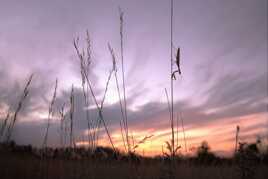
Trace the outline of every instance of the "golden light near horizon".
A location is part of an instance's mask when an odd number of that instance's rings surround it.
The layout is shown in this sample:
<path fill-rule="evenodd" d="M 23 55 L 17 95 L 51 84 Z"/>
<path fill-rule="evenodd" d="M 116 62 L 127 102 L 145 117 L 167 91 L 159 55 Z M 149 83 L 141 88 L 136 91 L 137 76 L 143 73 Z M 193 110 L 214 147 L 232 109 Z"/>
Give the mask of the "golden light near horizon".
<path fill-rule="evenodd" d="M 252 126 L 252 120 L 254 120 L 254 124 L 262 125 L 266 124 L 266 117 L 267 113 L 262 113 L 264 114 L 241 116 L 243 117 L 225 118 L 220 125 L 217 121 L 212 123 L 207 126 L 185 126 L 186 139 L 187 145 L 187 154 L 184 146 L 184 139 L 182 131 L 179 125 L 178 141 L 178 145 L 182 147 L 178 153 L 190 155 L 194 155 L 197 149 L 200 145 L 202 141 L 207 141 L 212 150 L 220 155 L 230 156 L 234 153 L 235 137 L 236 125 L 239 125 L 241 128 L 240 140 L 244 141 L 246 136 L 247 141 L 252 141 L 257 140 L 258 134 L 265 132 L 266 128 L 263 125 L 263 129 L 256 129 L 246 130 Z M 142 130 L 133 129 L 130 133 L 131 135 L 132 145 L 136 145 L 140 141 L 146 136 L 153 135 L 152 137 L 147 140 L 143 143 L 139 144 L 139 147 L 135 150 L 138 154 L 153 157 L 151 156 L 162 155 L 163 149 L 165 153 L 166 151 L 165 141 L 170 141 L 171 132 L 169 128 L 158 130 L 159 129 Z M 125 151 L 123 143 L 121 139 L 121 134 L 119 130 L 112 132 L 112 138 L 115 143 L 115 146 L 121 151 Z M 104 146 L 111 147 L 104 133 L 104 137 L 100 138 L 99 144 Z M 87 146 L 87 142 L 80 141 L 76 143 L 82 146 Z M 87 131 L 83 134 L 86 135 Z M 177 142 L 177 138 L 175 142 Z"/>

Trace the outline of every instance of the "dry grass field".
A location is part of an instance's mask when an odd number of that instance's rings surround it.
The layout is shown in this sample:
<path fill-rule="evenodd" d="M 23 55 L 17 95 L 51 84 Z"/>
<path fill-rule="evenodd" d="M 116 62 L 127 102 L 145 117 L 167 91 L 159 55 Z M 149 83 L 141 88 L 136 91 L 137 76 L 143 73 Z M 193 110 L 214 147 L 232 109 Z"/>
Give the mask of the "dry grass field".
<path fill-rule="evenodd" d="M 245 164 L 244 169 L 241 168 L 240 164 L 233 159 L 215 158 L 214 159 L 200 160 L 200 157 L 185 158 L 182 156 L 175 159 L 174 166 L 171 166 L 170 160 L 161 156 L 152 158 L 137 156 L 128 157 L 118 153 L 116 158 L 112 153 L 107 153 L 113 149 L 99 148 L 105 150 L 100 150 L 94 154 L 87 153 L 87 149 L 77 149 L 75 153 L 78 155 L 69 155 L 68 152 L 59 151 L 50 156 L 44 157 L 37 156 L 36 150 L 26 146 L 22 147 L 17 146 L 12 149 L 9 147 L 6 148 L 2 146 L 0 154 L 0 173 L 1 179 L 14 179 L 23 178 L 27 179 L 36 178 L 80 179 L 93 178 L 107 179 L 112 178 L 124 179 L 128 178 L 143 179 L 155 178 L 156 179 L 172 178 L 193 179 L 248 179 L 265 179 L 268 175 L 268 168 L 267 163 L 261 162 L 251 163 Z M 242 172 L 246 172 L 246 176 L 242 176 Z M 59 153 L 66 153 L 65 156 Z"/>

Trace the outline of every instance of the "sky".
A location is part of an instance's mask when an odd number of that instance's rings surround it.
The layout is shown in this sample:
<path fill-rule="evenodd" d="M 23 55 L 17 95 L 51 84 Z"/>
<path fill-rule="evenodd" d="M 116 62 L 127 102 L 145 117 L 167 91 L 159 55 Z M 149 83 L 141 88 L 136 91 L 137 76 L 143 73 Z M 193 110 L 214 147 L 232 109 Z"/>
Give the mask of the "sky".
<path fill-rule="evenodd" d="M 97 117 L 97 111 L 92 100 L 89 108 L 84 108 L 83 95 L 81 85 L 79 60 L 73 46 L 73 38 L 80 37 L 80 45 L 83 47 L 87 29 L 92 43 L 92 63 L 90 69 L 90 76 L 98 101 L 102 99 L 107 78 L 112 67 L 111 57 L 107 46 L 109 42 L 114 50 L 118 65 L 118 72 L 121 91 L 122 81 L 120 54 L 120 31 L 118 6 L 124 11 L 124 49 L 127 107 L 130 130 L 136 142 L 140 140 L 147 135 L 155 135 L 138 149 L 148 155 L 161 154 L 165 141 L 170 140 L 170 127 L 168 107 L 164 89 L 170 90 L 170 2 L 166 0 L 75 0 L 56 0 L 50 1 L 28 0 L 24 1 L 0 0 L 0 120 L 3 121 L 9 108 L 14 112 L 26 82 L 30 75 L 34 73 L 33 81 L 29 89 L 29 95 L 19 115 L 12 137 L 18 144 L 31 144 L 35 146 L 41 146 L 45 131 L 49 104 L 53 94 L 54 83 L 57 77 L 59 84 L 54 115 L 49 133 L 48 142 L 51 146 L 59 146 L 59 128 L 58 111 L 61 105 L 69 102 L 70 89 L 73 83 L 75 90 L 75 119 L 74 124 L 76 143 L 83 143 L 87 130 L 85 115 L 85 110 L 89 110 L 90 115 L 93 119 Z M 267 30 L 267 0 L 208 0 L 204 1 L 186 0 L 174 0 L 174 10 L 173 43 L 175 48 L 181 47 L 181 63 L 182 75 L 174 83 L 174 104 L 175 118 L 180 115 L 184 122 L 188 150 L 195 149 L 204 139 L 208 142 L 212 150 L 220 154 L 229 154 L 234 148 L 236 125 L 240 126 L 240 141 L 254 141 L 258 136 L 266 140 L 268 131 L 268 117 Z M 117 147 L 122 148 L 119 123 L 121 112 L 116 90 L 115 78 L 112 78 L 104 105 L 103 113 L 112 137 Z M 178 130 L 178 143 L 183 146 L 181 152 L 185 152 L 181 126 L 179 121 Z M 109 145 L 106 134 L 101 131 L 100 142 L 104 145 Z"/>

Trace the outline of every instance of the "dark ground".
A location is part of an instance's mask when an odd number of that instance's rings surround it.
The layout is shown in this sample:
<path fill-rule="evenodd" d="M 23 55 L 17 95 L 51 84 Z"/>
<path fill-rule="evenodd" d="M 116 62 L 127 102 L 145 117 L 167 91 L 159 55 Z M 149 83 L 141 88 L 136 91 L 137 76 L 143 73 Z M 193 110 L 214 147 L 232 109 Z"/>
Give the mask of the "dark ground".
<path fill-rule="evenodd" d="M 69 159 L 57 157 L 41 158 L 30 152 L 11 150 L 6 150 L 0 149 L 0 179 L 41 179 L 45 178 L 66 179 L 103 178 L 101 179 L 110 178 L 124 179 L 131 178 L 138 178 L 142 179 L 149 178 L 161 179 L 168 178 L 172 178 L 185 179 L 240 179 L 242 171 L 250 171 L 250 175 L 243 177 L 254 179 L 264 179 L 268 178 L 268 166 L 264 164 L 257 164 L 252 166 L 246 165 L 247 168 L 243 168 L 231 160 L 215 160 L 214 162 L 207 164 L 203 164 L 199 163 L 194 159 L 181 160 L 180 162 L 176 162 L 173 175 L 170 168 L 170 161 L 158 158 L 141 158 L 137 160 L 128 161 L 123 158 L 117 159 L 107 157 L 105 158 L 99 156 L 92 158 L 83 158 Z"/>

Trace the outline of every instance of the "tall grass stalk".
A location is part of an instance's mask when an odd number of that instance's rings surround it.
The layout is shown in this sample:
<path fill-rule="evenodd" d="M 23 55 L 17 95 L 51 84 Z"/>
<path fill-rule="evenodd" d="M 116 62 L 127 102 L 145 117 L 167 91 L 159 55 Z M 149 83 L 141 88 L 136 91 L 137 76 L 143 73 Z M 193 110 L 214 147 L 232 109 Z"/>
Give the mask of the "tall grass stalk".
<path fill-rule="evenodd" d="M 108 46 L 113 62 L 113 67 L 114 73 L 116 84 L 117 90 L 120 106 L 121 115 L 120 124 L 120 130 L 123 143 L 125 151 L 128 152 L 127 146 L 126 143 L 126 125 L 124 113 L 124 109 L 123 106 L 120 92 L 118 76 L 117 75 L 117 71 L 116 60 L 115 56 L 114 51 L 110 45 L 109 43 Z"/>
<path fill-rule="evenodd" d="M 99 117 L 104 115 L 102 113 L 105 100 L 107 92 L 108 92 L 108 87 L 113 73 L 113 69 L 112 69 L 109 74 L 108 77 L 107 81 L 106 82 L 105 89 L 103 97 L 101 101 L 99 113 Z M 98 140 L 98 133 L 100 126 L 101 122 L 103 122 L 104 120 L 103 121 L 98 118 L 97 123 L 96 131 L 95 133 L 97 136 L 97 142 Z M 104 121 L 104 126 L 105 125 L 108 131 L 107 125 L 106 125 Z M 112 147 L 115 149 L 113 144 L 112 143 Z M 109 133 L 109 138 L 111 138 L 110 135 Z"/>
<path fill-rule="evenodd" d="M 84 102 L 84 108 L 86 109 L 86 113 L 87 129 L 88 127 L 87 134 L 89 148 L 90 147 L 93 151 L 94 147 L 94 142 L 93 135 L 91 131 L 93 130 L 93 125 L 94 121 L 91 122 L 89 116 L 89 112 L 88 108 L 89 104 L 89 89 L 87 84 L 86 86 L 86 75 L 88 78 L 89 73 L 89 69 L 91 64 L 91 59 L 92 53 L 91 46 L 91 42 L 90 38 L 89 33 L 90 32 L 86 31 L 86 43 L 87 47 L 86 48 L 86 53 L 84 50 L 81 52 L 79 52 L 78 48 L 79 38 L 74 39 L 74 45 L 78 55 L 80 62 L 81 81 L 81 83 L 83 92 Z"/>
<path fill-rule="evenodd" d="M 75 106 L 74 101 L 74 86 L 72 85 L 71 93 L 70 98 L 70 146 L 71 148 L 75 148 L 75 142 L 73 132 L 73 128 L 74 112 L 74 104 Z"/>
<path fill-rule="evenodd" d="M 33 75 L 32 73 L 29 78 L 23 91 L 23 93 L 21 97 L 17 107 L 14 114 L 12 121 L 11 121 L 9 126 L 7 130 L 6 142 L 9 142 L 13 131 L 14 126 L 18 118 L 18 115 L 22 107 L 24 102 L 29 94 L 29 87 L 32 81 Z"/>
<path fill-rule="evenodd" d="M 115 62 L 115 58 L 112 58 L 112 62 L 113 66 L 112 69 L 109 74 L 108 77 L 105 87 L 105 89 L 103 97 L 101 101 L 100 108 L 101 112 L 102 112 L 106 96 L 106 95 L 108 91 L 109 84 L 111 80 L 111 78 L 116 69 Z M 101 122 L 101 120 L 97 120 L 97 123 L 96 132 L 93 133 L 97 135 L 97 142 L 98 140 L 98 135 L 96 133 L 98 132 Z M 108 48 L 111 52 L 111 48 L 108 42 Z M 112 145 L 114 149 L 115 149 L 113 145 Z"/>
<path fill-rule="evenodd" d="M 177 146 L 175 150 L 174 133 L 175 135 L 174 128 L 174 105 L 173 84 L 173 80 L 176 80 L 176 78 L 175 74 L 178 73 L 181 75 L 180 60 L 180 48 L 177 49 L 176 60 L 176 62 L 175 60 L 178 69 L 174 71 L 173 70 L 173 4 L 174 6 L 173 0 L 171 0 L 171 8 L 170 21 L 171 19 L 170 26 L 170 63 L 170 81 L 171 99 L 171 126 L 172 136 L 171 136 L 173 156 L 173 160 L 176 153 L 176 150 L 181 146 Z M 178 125 L 177 126 L 178 128 Z"/>
<path fill-rule="evenodd" d="M 165 87 L 165 93 L 168 105 L 169 114 L 170 116 L 170 120 L 171 120 L 171 109 L 170 102 L 167 90 Z M 170 122 L 171 122 L 171 121 L 170 121 Z"/>
<path fill-rule="evenodd" d="M 57 92 L 58 80 L 56 79 L 54 91 L 52 99 L 49 105 L 48 117 L 47 122 L 46 130 L 43 142 L 43 148 L 46 148 L 47 146 L 48 131 L 49 131 L 51 117 L 53 116 L 53 108 L 56 98 Z"/>
<path fill-rule="evenodd" d="M 60 115 L 60 143 L 62 148 L 64 148 L 64 129 L 65 115 L 66 115 L 65 112 L 65 103 L 63 103 L 63 104 L 59 111 Z"/>
<path fill-rule="evenodd" d="M 130 152 L 130 148 L 129 133 L 128 123 L 127 110 L 126 94 L 125 79 L 124 61 L 124 45 L 123 41 L 124 37 L 123 34 L 124 36 L 123 26 L 124 28 L 124 12 L 119 7 L 120 23 L 120 38 L 121 60 L 122 79 L 123 85 L 123 92 L 124 104 L 125 122 L 126 136 L 126 140 L 127 144 L 128 152 Z"/>
<path fill-rule="evenodd" d="M 120 122 L 120 130 L 121 136 L 123 143 L 124 148 L 127 153 L 127 148 L 124 134 L 122 123 L 121 119 Z"/>
<path fill-rule="evenodd" d="M 42 147 L 44 150 L 42 152 L 42 157 L 40 163 L 40 167 L 42 167 L 43 169 L 42 173 L 43 172 L 44 172 L 43 175 L 44 178 L 50 178 L 48 177 L 49 173 L 48 174 L 49 166 L 49 162 L 47 161 L 45 156 L 46 156 L 48 150 L 47 149 L 47 145 L 48 135 L 50 124 L 51 119 L 53 116 L 53 109 L 55 102 L 57 94 L 58 80 L 56 79 L 54 91 L 51 101 L 49 105 L 48 113 L 47 124 L 45 133 L 43 141 Z M 44 164 L 44 168 L 43 167 Z"/>
<path fill-rule="evenodd" d="M 174 135 L 174 110 L 173 93 L 173 81 L 172 77 L 173 71 L 173 0 L 171 0 L 171 4 L 170 25 L 170 82 L 171 104 L 171 130 L 172 134 L 171 139 L 172 155 L 172 159 L 174 160 L 175 154 Z"/>
<path fill-rule="evenodd" d="M 8 121 L 10 118 L 10 108 L 9 108 L 6 116 L 0 130 L 0 141 L 5 132 L 6 127 L 8 123 Z"/>
<path fill-rule="evenodd" d="M 179 117 L 177 113 L 176 126 L 176 146 L 179 146 L 179 135 L 178 137 L 179 131 Z"/>
<path fill-rule="evenodd" d="M 177 128 L 177 144 L 175 148 L 175 141 L 174 144 L 174 149 L 172 145 L 172 140 L 171 142 L 167 141 L 165 142 L 167 146 L 166 148 L 168 149 L 169 153 L 170 154 L 166 153 L 165 154 L 165 155 L 172 158 L 173 156 L 174 158 L 177 152 L 177 151 L 182 147 L 178 145 L 178 126 Z M 167 100 L 169 112 L 170 118 L 170 122 L 172 122 L 171 119 L 171 107 L 169 98 L 168 93 L 166 88 L 165 87 L 165 92 Z"/>
<path fill-rule="evenodd" d="M 88 30 L 86 32 L 86 38 L 87 46 L 86 50 L 87 56 L 86 58 L 81 58 L 85 60 L 81 60 L 80 58 L 82 64 L 80 64 L 86 68 L 85 74 L 83 75 L 82 71 L 82 67 L 81 70 L 82 86 L 83 90 L 84 98 L 86 113 L 86 117 L 88 129 L 87 136 L 88 134 L 88 143 L 91 148 L 93 148 L 93 141 L 92 134 L 90 132 L 91 128 L 92 128 L 89 117 L 89 112 L 88 108 L 89 104 L 88 88 L 87 84 L 85 89 L 85 79 L 84 75 L 88 76 L 89 74 L 89 70 L 91 63 L 91 58 L 92 54 L 91 47 L 91 42 Z"/>
<path fill-rule="evenodd" d="M 64 122 L 64 136 L 63 134 L 64 140 L 64 147 L 68 146 L 68 126 L 69 128 L 68 122 L 70 122 L 66 119 L 62 122 Z"/>
<path fill-rule="evenodd" d="M 79 56 L 80 64 L 81 80 L 81 84 L 83 93 L 84 101 L 84 107 L 86 110 L 86 119 L 88 131 L 87 130 L 88 143 L 89 147 L 93 148 L 93 141 L 91 132 L 92 125 L 89 118 L 89 113 L 88 109 L 89 103 L 89 98 L 88 94 L 89 92 L 87 84 L 86 86 L 85 76 L 88 76 L 89 74 L 89 70 L 91 62 L 91 42 L 90 38 L 89 33 L 90 32 L 86 31 L 86 42 L 87 44 L 86 51 L 85 53 L 84 49 L 82 53 L 77 56 Z M 79 38 L 77 38 L 74 40 L 74 44 L 77 44 L 78 46 Z M 83 72 L 83 68 L 85 68 L 85 73 Z"/>
<path fill-rule="evenodd" d="M 185 153 L 189 152 L 188 151 L 187 146 L 187 142 L 186 135 L 185 131 L 183 118 L 181 112 L 179 112 L 179 117 L 181 120 L 181 125 L 183 133 L 184 143 Z"/>
<path fill-rule="evenodd" d="M 235 144 L 235 154 L 238 150 L 238 141 L 240 128 L 237 124 L 236 131 Z"/>
<path fill-rule="evenodd" d="M 102 110 L 103 105 L 107 90 L 104 91 L 106 91 L 103 98 L 102 103 L 101 101 L 102 106 L 99 105 L 96 98 L 93 88 L 88 76 L 86 74 L 86 67 L 84 66 L 82 66 L 82 73 L 84 74 L 87 85 L 91 94 L 93 98 L 93 100 L 98 111 L 98 116 L 103 124 L 107 135 L 109 139 L 109 141 L 112 146 L 115 152 L 115 148 L 112 140 L 107 126 L 103 117 Z M 77 54 L 79 58 L 79 59 L 84 58 L 84 57 L 80 51 L 78 47 L 78 41 L 74 40 L 74 46 Z M 108 86 L 109 82 L 106 83 L 106 88 L 108 88 Z M 108 82 L 110 79 L 110 77 L 108 77 Z M 94 136 L 94 143 L 96 139 Z"/>
<path fill-rule="evenodd" d="M 85 101 L 87 101 L 86 108 L 86 116 L 88 123 L 87 122 L 88 126 L 88 135 L 89 139 L 87 140 L 91 140 L 91 147 L 93 151 L 94 148 L 94 140 L 92 136 L 92 133 L 90 132 L 92 128 L 92 123 L 94 122 L 90 122 L 89 113 L 88 106 L 89 108 L 89 89 L 87 84 L 86 87 L 86 96 L 85 96 L 87 100 Z M 89 69 L 91 64 L 92 58 L 91 60 L 92 55 L 91 42 L 88 30 L 86 31 L 87 35 L 86 39 L 87 43 L 87 50 L 86 48 L 87 55 L 85 67 L 86 67 L 86 75 L 88 78 L 89 73 Z M 92 121 L 94 120 L 93 118 Z"/>
<path fill-rule="evenodd" d="M 89 146 L 92 146 L 92 139 L 90 131 L 91 127 L 89 116 L 88 106 L 89 106 L 87 91 L 86 87 L 85 86 L 85 81 L 82 73 L 81 72 L 82 83 L 82 87 L 84 99 L 84 107 L 86 111 L 86 117 L 87 127 L 88 129 L 87 134 L 88 142 Z"/>

